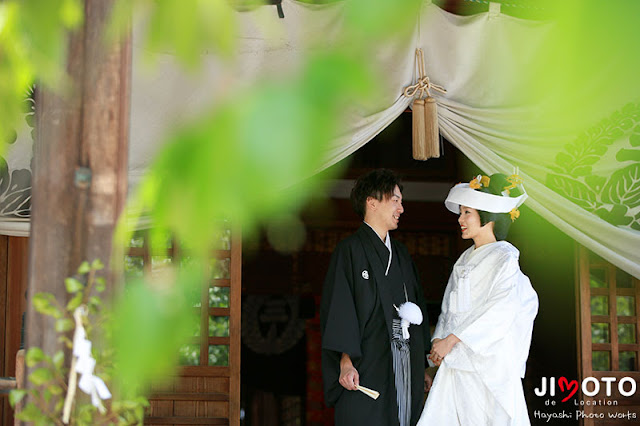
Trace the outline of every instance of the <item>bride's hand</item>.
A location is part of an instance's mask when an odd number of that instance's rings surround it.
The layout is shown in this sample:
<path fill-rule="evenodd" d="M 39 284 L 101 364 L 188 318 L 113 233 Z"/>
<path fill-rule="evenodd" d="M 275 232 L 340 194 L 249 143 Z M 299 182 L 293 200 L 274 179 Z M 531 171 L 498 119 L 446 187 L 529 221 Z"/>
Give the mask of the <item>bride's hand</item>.
<path fill-rule="evenodd" d="M 440 366 L 441 362 L 442 362 L 442 358 L 438 357 L 434 352 L 433 345 L 434 345 L 438 342 L 442 341 L 442 339 L 438 338 L 436 338 L 432 340 L 432 348 L 430 352 L 429 358 L 436 366 Z"/>
<path fill-rule="evenodd" d="M 444 357 L 450 352 L 454 345 L 460 341 L 458 337 L 453 334 L 449 334 L 445 339 L 434 339 L 431 352 L 433 358 L 434 357 L 441 362 Z M 436 362 L 434 359 L 434 363 Z"/>
<path fill-rule="evenodd" d="M 439 367 L 441 365 L 442 359 L 437 358 L 434 354 L 430 354 L 428 357 L 433 363 L 436 367 Z"/>

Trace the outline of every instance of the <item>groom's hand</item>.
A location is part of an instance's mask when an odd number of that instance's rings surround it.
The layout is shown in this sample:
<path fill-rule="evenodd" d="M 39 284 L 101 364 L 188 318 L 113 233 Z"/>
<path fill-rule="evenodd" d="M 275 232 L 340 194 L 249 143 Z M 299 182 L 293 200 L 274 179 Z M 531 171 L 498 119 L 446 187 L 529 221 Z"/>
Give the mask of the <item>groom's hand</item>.
<path fill-rule="evenodd" d="M 359 374 L 357 370 L 353 366 L 350 358 L 348 354 L 343 354 L 340 363 L 340 373 L 339 382 L 345 389 L 350 390 L 357 390 L 357 386 L 359 385 Z"/>
<path fill-rule="evenodd" d="M 425 369 L 424 388 L 424 392 L 429 392 L 429 391 L 431 388 L 433 379 L 432 378 L 427 372 Z"/>

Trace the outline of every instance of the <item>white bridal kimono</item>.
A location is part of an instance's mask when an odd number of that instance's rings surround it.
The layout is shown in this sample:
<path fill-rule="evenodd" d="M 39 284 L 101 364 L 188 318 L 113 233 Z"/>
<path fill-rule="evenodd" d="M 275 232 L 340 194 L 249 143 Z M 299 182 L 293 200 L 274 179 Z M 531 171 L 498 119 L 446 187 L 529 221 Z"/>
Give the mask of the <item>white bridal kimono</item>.
<path fill-rule="evenodd" d="M 529 280 L 520 270 L 518 261 L 519 251 L 508 242 L 500 241 L 484 245 L 474 250 L 473 246 L 464 252 L 455 264 L 447 286 L 442 304 L 442 310 L 432 339 L 438 338 L 443 339 L 451 333 L 461 339 L 445 357 L 437 373 L 419 422 L 417 426 L 452 425 L 530 425 L 521 380 L 524 376 L 530 346 L 533 324 L 538 308 L 538 298 Z"/>

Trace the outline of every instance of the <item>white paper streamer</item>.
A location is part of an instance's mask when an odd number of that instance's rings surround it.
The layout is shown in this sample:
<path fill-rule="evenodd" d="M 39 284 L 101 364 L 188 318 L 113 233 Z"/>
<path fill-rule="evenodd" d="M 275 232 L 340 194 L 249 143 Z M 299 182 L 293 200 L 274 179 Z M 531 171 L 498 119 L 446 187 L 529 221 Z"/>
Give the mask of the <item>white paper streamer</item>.
<path fill-rule="evenodd" d="M 85 393 L 91 395 L 92 400 L 92 404 L 102 412 L 104 409 L 100 400 L 111 398 L 111 394 L 108 389 L 103 380 L 93 374 L 96 363 L 95 359 L 91 355 L 91 349 L 92 345 L 90 341 L 86 339 L 86 333 L 82 324 L 82 316 L 86 315 L 86 308 L 83 305 L 74 311 L 74 317 L 76 321 L 76 328 L 74 336 L 74 343 L 73 354 L 77 359 L 75 369 L 81 376 L 78 386 Z"/>
<path fill-rule="evenodd" d="M 84 305 L 77 308 L 74 312 L 75 326 L 73 345 L 73 356 L 70 374 L 69 384 L 69 388 L 65 402 L 65 408 L 63 414 L 63 422 L 68 425 L 72 403 L 75 393 L 76 380 L 77 374 L 80 374 L 80 379 L 77 384 L 80 389 L 85 393 L 91 396 L 92 404 L 103 414 L 107 411 L 102 403 L 102 400 L 111 398 L 111 394 L 103 380 L 93 374 L 95 369 L 96 361 L 91 355 L 92 344 L 86 337 L 86 333 L 81 320 L 88 314 Z"/>

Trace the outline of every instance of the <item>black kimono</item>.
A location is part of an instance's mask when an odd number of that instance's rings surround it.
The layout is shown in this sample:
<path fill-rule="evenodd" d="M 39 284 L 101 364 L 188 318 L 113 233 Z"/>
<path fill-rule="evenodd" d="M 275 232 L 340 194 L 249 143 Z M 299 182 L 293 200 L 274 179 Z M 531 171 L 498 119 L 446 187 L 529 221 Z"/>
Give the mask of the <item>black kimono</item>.
<path fill-rule="evenodd" d="M 390 426 L 399 424 L 397 398 L 391 349 L 392 321 L 399 317 L 393 305 L 399 306 L 408 299 L 419 306 L 423 314 L 422 325 L 410 325 L 411 407 L 411 425 L 415 425 L 421 413 L 424 394 L 425 359 L 430 347 L 430 337 L 427 314 L 423 293 L 415 267 L 404 245 L 392 240 L 392 261 L 386 276 L 389 250 L 375 232 L 368 224 L 363 224 L 356 233 L 340 242 L 334 251 L 324 284 L 321 307 L 322 363 L 325 402 L 330 406 L 335 406 L 335 418 L 337 426 Z M 340 373 L 340 360 L 342 352 L 348 354 L 358 372 L 361 385 L 380 392 L 380 396 L 376 401 L 360 391 L 349 391 L 343 388 L 338 381 Z"/>

